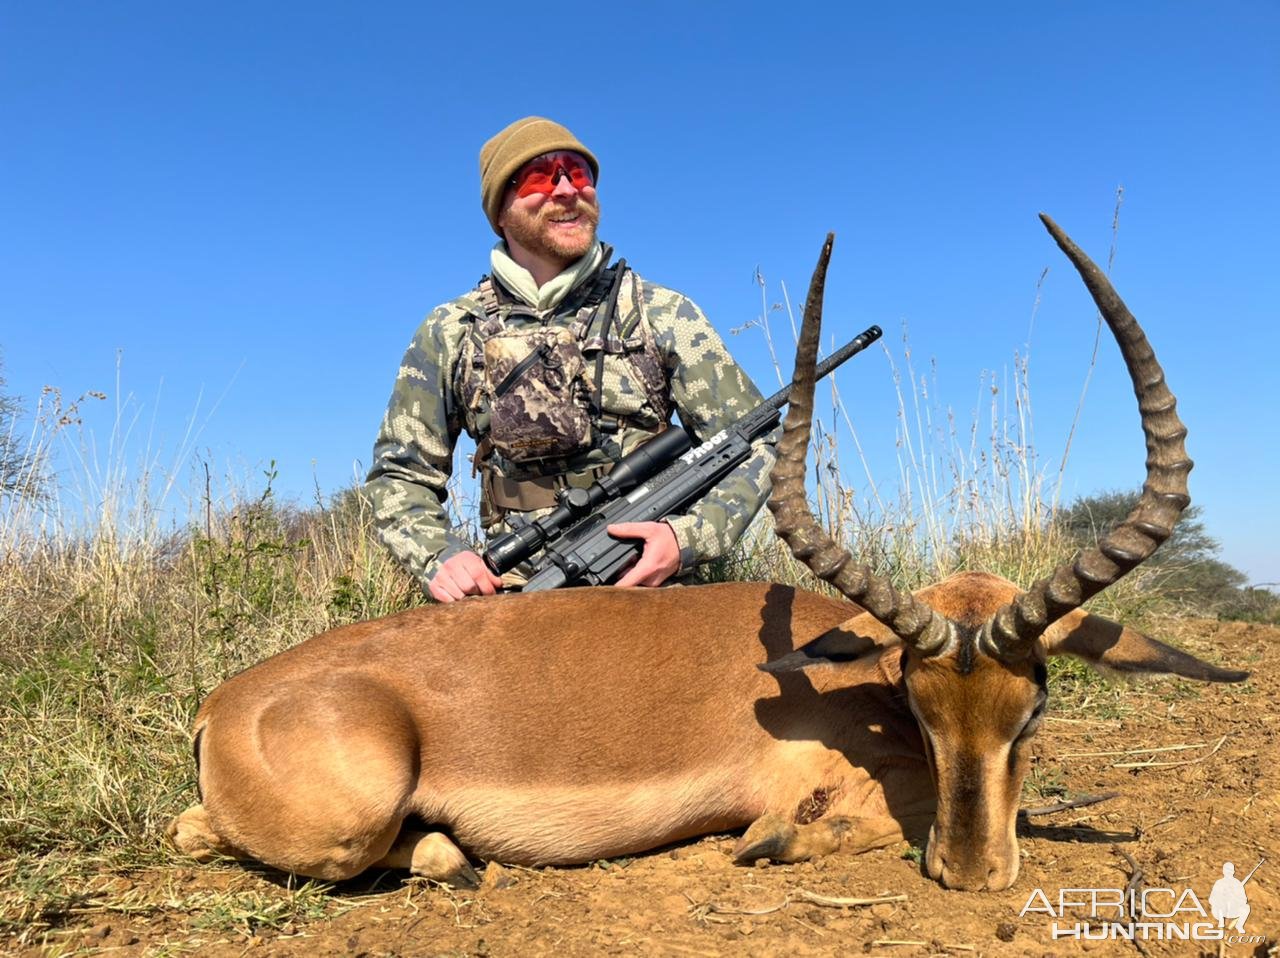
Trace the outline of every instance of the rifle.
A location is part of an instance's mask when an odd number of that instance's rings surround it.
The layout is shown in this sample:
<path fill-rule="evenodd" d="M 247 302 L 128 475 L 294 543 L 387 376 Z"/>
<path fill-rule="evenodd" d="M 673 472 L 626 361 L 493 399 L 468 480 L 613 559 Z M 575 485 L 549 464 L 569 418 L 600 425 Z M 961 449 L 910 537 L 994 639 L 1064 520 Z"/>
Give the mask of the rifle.
<path fill-rule="evenodd" d="M 642 542 L 611 537 L 605 530 L 612 523 L 657 521 L 696 502 L 751 454 L 751 443 L 776 427 L 790 391 L 789 386 L 778 391 L 733 424 L 695 447 L 687 431 L 673 426 L 627 455 L 606 475 L 587 488 L 567 488 L 559 494 L 559 504 L 548 514 L 533 521 L 520 521 L 511 532 L 495 540 L 482 555 L 485 563 L 498 576 L 510 570 L 546 546 L 523 590 L 528 593 L 571 585 L 598 585 L 612 583 L 642 549 Z M 819 380 L 881 337 L 882 329 L 873 325 L 819 364 L 815 373 Z"/>

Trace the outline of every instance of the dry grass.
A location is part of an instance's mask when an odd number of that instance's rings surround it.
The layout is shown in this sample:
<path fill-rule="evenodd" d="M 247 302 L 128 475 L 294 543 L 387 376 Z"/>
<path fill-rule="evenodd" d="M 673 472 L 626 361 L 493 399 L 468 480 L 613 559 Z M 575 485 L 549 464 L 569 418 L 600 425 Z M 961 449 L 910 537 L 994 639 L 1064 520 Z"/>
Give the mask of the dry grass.
<path fill-rule="evenodd" d="M 93 910 L 95 879 L 175 861 L 161 839 L 165 822 L 190 801 L 195 787 L 188 731 L 200 699 L 225 677 L 316 632 L 348 622 L 385 615 L 419 602 L 415 589 L 370 537 L 370 517 L 362 499 L 351 493 L 304 510 L 275 501 L 270 472 L 257 495 L 218 490 L 204 469 L 197 474 L 196 508 L 183 524 L 166 528 L 159 520 L 165 483 L 129 478 L 129 471 L 116 462 L 108 469 L 81 472 L 79 489 L 65 483 L 50 499 L 8 498 L 0 514 L 0 863 L 0 934 L 32 941 Z M 176 904 L 214 927 L 251 927 L 311 915 L 292 890 L 287 908 L 272 889 L 249 895 L 239 891 Z M 75 442 L 76 423 L 54 421 L 49 428 Z"/>

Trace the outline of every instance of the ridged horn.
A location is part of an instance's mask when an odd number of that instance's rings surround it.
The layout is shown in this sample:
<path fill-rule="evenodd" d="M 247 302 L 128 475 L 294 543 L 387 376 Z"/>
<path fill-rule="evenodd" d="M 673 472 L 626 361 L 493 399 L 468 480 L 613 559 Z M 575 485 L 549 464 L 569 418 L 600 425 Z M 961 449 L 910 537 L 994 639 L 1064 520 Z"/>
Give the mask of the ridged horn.
<path fill-rule="evenodd" d="M 1118 344 L 1134 386 L 1147 446 L 1146 478 L 1139 501 L 1123 522 L 1101 538 L 1096 547 L 1082 551 L 1073 562 L 1065 563 L 996 613 L 982 631 L 985 650 L 1004 659 L 1024 657 L 1046 628 L 1145 561 L 1170 536 L 1177 519 L 1190 502 L 1186 478 L 1193 465 L 1183 445 L 1187 430 L 1176 413 L 1176 400 L 1165 382 L 1164 373 L 1143 331 L 1105 275 L 1049 216 L 1039 216 L 1060 248 L 1076 268 Z"/>
<path fill-rule="evenodd" d="M 953 632 L 949 621 L 909 593 L 897 590 L 887 578 L 874 575 L 868 567 L 855 562 L 849 552 L 839 547 L 822 529 L 810 509 L 805 489 L 806 458 L 811 429 L 816 366 L 826 273 L 835 236 L 828 234 L 810 284 L 797 351 L 788 411 L 778 449 L 778 458 L 771 474 L 772 494 L 769 505 L 774 517 L 776 530 L 795 556 L 818 576 L 870 613 L 909 646 L 927 656 L 945 648 Z"/>

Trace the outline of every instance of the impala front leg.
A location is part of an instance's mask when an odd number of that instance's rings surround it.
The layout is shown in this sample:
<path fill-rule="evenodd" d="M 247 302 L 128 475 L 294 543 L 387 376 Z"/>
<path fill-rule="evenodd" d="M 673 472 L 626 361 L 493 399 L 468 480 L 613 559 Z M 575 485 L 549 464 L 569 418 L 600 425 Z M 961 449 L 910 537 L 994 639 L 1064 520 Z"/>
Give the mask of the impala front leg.
<path fill-rule="evenodd" d="M 901 824 L 893 817 L 855 817 L 832 815 L 804 825 L 790 822 L 773 813 L 768 813 L 753 823 L 735 846 L 734 861 L 743 864 L 766 858 L 774 862 L 792 863 L 825 856 L 840 849 L 854 853 L 887 846 L 903 839 Z"/>
<path fill-rule="evenodd" d="M 386 855 L 372 866 L 410 870 L 411 875 L 427 878 L 447 884 L 459 889 L 469 889 L 479 887 L 479 877 L 470 864 L 466 856 L 448 836 L 440 832 L 425 832 L 406 829 L 399 836 Z"/>

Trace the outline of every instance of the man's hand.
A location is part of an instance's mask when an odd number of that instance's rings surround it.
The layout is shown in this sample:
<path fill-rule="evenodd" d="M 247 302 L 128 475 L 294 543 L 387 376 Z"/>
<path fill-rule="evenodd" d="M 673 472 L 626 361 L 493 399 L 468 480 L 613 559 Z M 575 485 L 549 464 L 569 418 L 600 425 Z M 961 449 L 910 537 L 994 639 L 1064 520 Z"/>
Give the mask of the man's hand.
<path fill-rule="evenodd" d="M 431 596 L 441 603 L 448 603 L 472 595 L 494 595 L 502 587 L 502 580 L 491 573 L 480 556 L 470 551 L 453 555 L 442 564 L 428 584 L 428 590 Z"/>
<path fill-rule="evenodd" d="M 614 584 L 619 587 L 645 586 L 658 587 L 680 569 L 680 550 L 672 527 L 663 521 L 609 524 L 606 531 L 616 538 L 631 538 L 644 540 L 643 552 L 637 562 Z"/>

